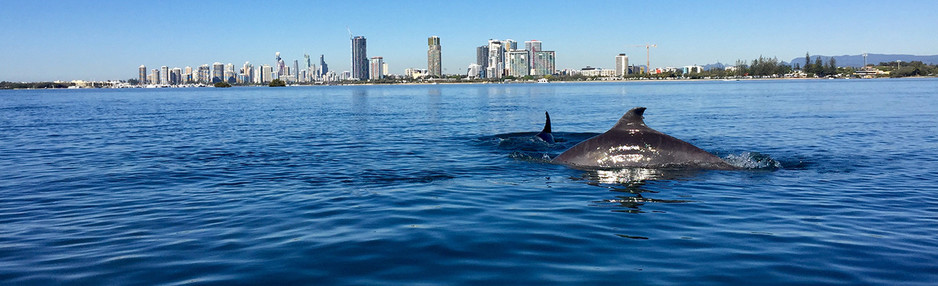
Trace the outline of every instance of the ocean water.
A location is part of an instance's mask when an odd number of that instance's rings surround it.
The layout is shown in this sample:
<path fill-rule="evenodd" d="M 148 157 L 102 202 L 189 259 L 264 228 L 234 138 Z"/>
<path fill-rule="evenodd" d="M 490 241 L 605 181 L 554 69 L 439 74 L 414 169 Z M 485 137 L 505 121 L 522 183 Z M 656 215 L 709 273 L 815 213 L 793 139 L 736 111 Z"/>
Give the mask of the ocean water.
<path fill-rule="evenodd" d="M 89 90 L 0 90 L 0 284 L 160 284 L 615 284 L 826 284 L 935 285 L 938 278 L 938 79 L 890 79 L 886 80 L 809 80 L 386 86 L 334 86 L 271 88 Z M 568 147 L 610 128 L 629 108 L 646 106 L 645 122 L 653 128 L 689 142 L 745 169 L 732 171 L 624 170 L 577 170 L 546 162 Z M 550 112 L 557 144 L 543 144 L 528 137 L 542 128 L 545 110 Z"/>

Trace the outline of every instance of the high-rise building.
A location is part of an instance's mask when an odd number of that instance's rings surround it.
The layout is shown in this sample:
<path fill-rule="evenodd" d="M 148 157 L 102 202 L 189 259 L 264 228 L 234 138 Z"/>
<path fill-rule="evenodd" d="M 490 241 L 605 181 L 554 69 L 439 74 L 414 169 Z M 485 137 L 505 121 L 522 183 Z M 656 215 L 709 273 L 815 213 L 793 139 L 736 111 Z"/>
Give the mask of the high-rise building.
<path fill-rule="evenodd" d="M 261 83 L 266 83 L 272 81 L 274 72 L 273 67 L 268 65 L 263 65 L 261 75 L 262 73 L 261 79 Z"/>
<path fill-rule="evenodd" d="M 477 54 L 476 59 L 476 63 L 479 67 L 480 71 L 479 76 L 481 78 L 485 78 L 485 72 L 488 65 L 488 58 L 489 50 L 487 45 L 483 45 L 476 48 Z"/>
<path fill-rule="evenodd" d="M 555 70 L 555 51 L 539 51 L 534 53 L 534 65 L 532 68 L 535 76 L 541 76 L 552 75 Z"/>
<path fill-rule="evenodd" d="M 369 79 L 374 80 L 383 79 L 383 71 L 382 71 L 384 66 L 383 57 L 372 57 L 370 61 L 370 75 Z"/>
<path fill-rule="evenodd" d="M 486 68 L 486 78 L 491 78 L 495 79 L 503 77 L 505 67 L 504 62 L 505 51 L 503 47 L 503 42 L 498 40 L 489 40 L 488 51 L 488 64 Z"/>
<path fill-rule="evenodd" d="M 298 60 L 294 60 L 294 69 L 293 73 L 292 78 L 294 82 L 300 82 L 299 71 L 300 71 L 299 68 Z"/>
<path fill-rule="evenodd" d="M 150 79 L 148 80 L 149 84 L 160 84 L 159 79 L 160 81 L 160 70 L 158 69 L 153 69 L 151 70 Z"/>
<path fill-rule="evenodd" d="M 258 84 L 259 84 L 263 83 L 262 78 L 263 71 L 263 67 L 262 66 L 258 66 L 254 68 L 254 71 L 252 77 L 253 83 Z"/>
<path fill-rule="evenodd" d="M 191 66 L 186 66 L 184 70 L 183 78 L 183 82 L 186 83 L 191 83 L 194 81 L 193 78 L 194 77 L 193 70 Z"/>
<path fill-rule="evenodd" d="M 234 67 L 232 63 L 228 63 L 225 67 L 225 76 L 224 81 L 228 82 L 229 83 L 236 83 L 236 74 L 234 70 Z"/>
<path fill-rule="evenodd" d="M 511 51 L 517 50 L 517 42 L 511 39 L 507 39 L 503 41 L 502 40 L 503 56 L 502 72 L 501 70 L 502 76 L 507 75 L 509 67 L 509 65 L 507 57 L 507 53 Z"/>
<path fill-rule="evenodd" d="M 523 77 L 529 75 L 529 67 L 528 52 L 524 50 L 515 50 L 507 53 L 508 63 L 508 75 L 516 77 Z"/>
<path fill-rule="evenodd" d="M 619 77 L 626 75 L 629 73 L 629 59 L 627 55 L 623 53 L 620 53 L 615 59 L 616 65 L 615 74 L 618 78 Z"/>
<path fill-rule="evenodd" d="M 387 62 L 383 62 L 382 65 L 382 75 L 383 77 L 387 77 L 391 74 L 389 72 L 389 67 Z"/>
<path fill-rule="evenodd" d="M 166 66 L 161 66 L 160 71 L 160 84 L 162 84 L 167 85 L 172 83 L 169 80 L 170 77 L 169 72 L 169 68 Z"/>
<path fill-rule="evenodd" d="M 314 66 L 313 66 L 311 62 L 310 57 L 308 54 L 304 54 L 304 58 L 306 63 L 306 68 L 305 70 L 306 72 L 302 79 L 303 82 L 309 82 L 310 80 L 311 71 L 312 71 Z"/>
<path fill-rule="evenodd" d="M 359 80 L 364 80 L 369 78 L 369 61 L 367 54 L 366 39 L 362 36 L 357 36 L 351 39 L 352 49 L 351 78 Z"/>
<path fill-rule="evenodd" d="M 253 71 L 254 71 L 253 67 L 250 63 L 249 61 L 246 61 L 242 67 L 239 79 L 239 83 L 249 83 L 253 82 Z"/>
<path fill-rule="evenodd" d="M 528 53 L 529 63 L 529 68 L 533 70 L 534 68 L 534 53 L 540 51 L 542 51 L 542 42 L 537 40 L 531 40 L 529 41 L 525 41 L 525 49 Z M 532 71 L 531 73 L 532 75 L 536 74 L 536 73 Z"/>
<path fill-rule="evenodd" d="M 211 80 L 211 83 L 216 83 L 224 81 L 224 64 L 223 64 L 219 62 L 216 62 L 212 64 L 213 70 L 212 76 Z"/>
<path fill-rule="evenodd" d="M 428 70 L 431 76 L 442 77 L 441 55 L 441 51 L 440 38 L 437 36 L 432 36 L 428 38 Z"/>
<path fill-rule="evenodd" d="M 275 53 L 275 58 L 277 66 L 277 74 L 281 77 L 282 77 L 288 74 L 287 71 L 287 67 L 285 63 L 282 59 L 280 55 L 280 51 Z"/>
<path fill-rule="evenodd" d="M 143 85 L 147 84 L 147 74 L 146 67 L 145 65 L 141 65 L 138 70 L 138 85 Z"/>
<path fill-rule="evenodd" d="M 176 67 L 171 70 L 171 77 L 170 81 L 172 85 L 178 85 L 183 83 L 182 78 L 182 69 L 177 67 Z"/>
<path fill-rule="evenodd" d="M 204 83 L 208 83 L 212 81 L 211 75 L 211 71 L 210 67 L 206 64 L 204 64 L 199 67 L 198 72 L 198 76 L 199 82 Z"/>
<path fill-rule="evenodd" d="M 321 54 L 320 59 L 320 65 L 319 76 L 321 77 L 325 77 L 325 76 L 329 71 L 328 66 L 324 60 L 324 55 Z"/>
<path fill-rule="evenodd" d="M 312 64 L 306 72 L 306 73 L 310 83 L 319 79 L 319 67 L 316 66 L 316 64 Z"/>

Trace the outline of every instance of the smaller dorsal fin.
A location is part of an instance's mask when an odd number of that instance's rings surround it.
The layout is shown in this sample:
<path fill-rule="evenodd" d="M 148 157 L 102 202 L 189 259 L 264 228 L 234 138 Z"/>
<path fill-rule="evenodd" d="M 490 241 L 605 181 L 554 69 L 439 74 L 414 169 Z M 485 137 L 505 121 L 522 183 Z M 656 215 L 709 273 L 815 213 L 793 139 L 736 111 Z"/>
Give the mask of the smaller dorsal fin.
<path fill-rule="evenodd" d="M 632 128 L 640 126 L 646 126 L 643 120 L 643 114 L 646 109 L 645 107 L 635 107 L 622 116 L 613 128 Z"/>

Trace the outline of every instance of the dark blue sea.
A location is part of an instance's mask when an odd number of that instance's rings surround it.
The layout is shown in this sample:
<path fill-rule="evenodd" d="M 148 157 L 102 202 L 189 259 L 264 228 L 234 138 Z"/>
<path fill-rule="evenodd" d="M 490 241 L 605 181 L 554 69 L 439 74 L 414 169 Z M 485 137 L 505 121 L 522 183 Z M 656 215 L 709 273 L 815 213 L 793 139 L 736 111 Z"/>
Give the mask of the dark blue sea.
<path fill-rule="evenodd" d="M 391 284 L 576 284 L 599 285 L 817 284 L 938 285 L 938 79 L 885 79 L 881 80 L 811 80 L 372 86 L 261 87 L 220 89 L 0 90 L 0 284 L 178 285 L 203 284 Z M 730 171 L 628 169 L 616 170 L 579 170 L 547 163 L 568 147 L 609 129 L 628 109 L 643 105 L 648 126 L 696 145 L 743 169 Z M 530 137 L 543 127 L 545 110 L 550 112 L 556 144 L 546 144 Z"/>

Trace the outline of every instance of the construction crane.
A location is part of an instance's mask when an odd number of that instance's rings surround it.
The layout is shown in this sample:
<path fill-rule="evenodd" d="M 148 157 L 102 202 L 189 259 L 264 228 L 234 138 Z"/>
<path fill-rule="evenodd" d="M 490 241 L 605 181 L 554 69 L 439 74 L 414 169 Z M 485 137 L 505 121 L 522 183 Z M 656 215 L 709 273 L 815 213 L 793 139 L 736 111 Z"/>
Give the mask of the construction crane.
<path fill-rule="evenodd" d="M 645 47 L 646 49 L 646 73 L 650 73 L 650 48 L 653 47 L 657 47 L 656 44 L 645 44 L 643 45 L 634 45 L 634 47 Z"/>
<path fill-rule="evenodd" d="M 354 38 L 353 34 L 350 29 L 348 25 L 347 28 L 346 26 L 350 39 L 350 40 Z"/>

